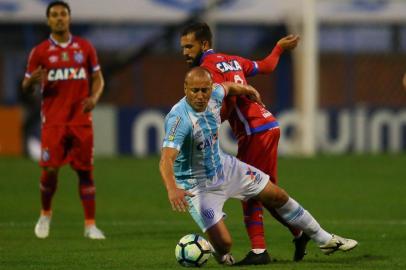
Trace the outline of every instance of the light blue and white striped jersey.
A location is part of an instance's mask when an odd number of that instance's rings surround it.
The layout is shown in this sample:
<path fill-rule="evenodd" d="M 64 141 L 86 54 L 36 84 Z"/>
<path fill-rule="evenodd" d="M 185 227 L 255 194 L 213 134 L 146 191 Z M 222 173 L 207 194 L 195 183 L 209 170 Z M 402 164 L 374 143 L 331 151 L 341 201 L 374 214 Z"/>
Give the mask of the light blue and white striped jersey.
<path fill-rule="evenodd" d="M 223 155 L 219 147 L 218 134 L 221 122 L 220 115 L 221 104 L 225 95 L 225 89 L 220 85 L 216 85 L 212 93 L 208 106 L 204 112 L 196 112 L 187 102 L 185 97 L 178 102 L 171 110 L 165 119 L 165 137 L 163 143 L 163 147 L 176 148 L 179 152 L 174 165 L 174 170 L 176 181 L 178 186 L 185 189 L 190 189 L 212 178 L 221 171 Z"/>

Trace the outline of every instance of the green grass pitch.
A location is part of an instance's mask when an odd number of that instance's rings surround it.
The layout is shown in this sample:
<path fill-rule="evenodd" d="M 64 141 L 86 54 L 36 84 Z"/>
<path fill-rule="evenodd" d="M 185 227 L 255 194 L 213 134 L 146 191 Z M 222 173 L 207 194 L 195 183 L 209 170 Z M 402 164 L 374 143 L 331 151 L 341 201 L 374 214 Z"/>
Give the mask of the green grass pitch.
<path fill-rule="evenodd" d="M 39 200 L 38 181 L 40 173 L 38 166 L 30 160 L 2 157 L 0 161 L 0 269 L 70 269 L 182 269 L 175 260 L 174 253 L 175 244 L 184 234 L 201 232 L 187 213 L 176 213 L 171 210 L 166 193 L 159 177 L 157 157 L 145 159 L 125 158 L 97 159 L 95 173 L 97 188 L 97 219 L 99 227 L 106 233 L 107 241 L 92 241 L 83 238 L 83 214 L 78 197 L 76 176 L 67 166 L 61 170 L 58 190 L 54 199 L 54 212 L 50 236 L 47 240 L 36 239 L 33 230 L 39 211 Z M 309 243 L 308 254 L 302 263 L 292 263 L 293 246 L 291 234 L 265 213 L 267 242 L 272 256 L 276 261 L 270 266 L 244 267 L 239 269 L 380 269 L 406 269 L 406 155 L 381 155 L 377 156 L 321 156 L 309 159 L 295 158 L 281 158 L 279 162 L 279 184 L 316 217 L 326 230 L 359 240 L 359 245 L 354 251 L 326 256 L 320 252 L 314 243 Z M 233 199 L 225 204 L 225 211 L 228 215 L 226 221 L 234 240 L 233 253 L 237 260 L 241 259 L 250 248 L 243 225 L 240 203 Z M 211 258 L 205 268 L 222 268 Z"/>

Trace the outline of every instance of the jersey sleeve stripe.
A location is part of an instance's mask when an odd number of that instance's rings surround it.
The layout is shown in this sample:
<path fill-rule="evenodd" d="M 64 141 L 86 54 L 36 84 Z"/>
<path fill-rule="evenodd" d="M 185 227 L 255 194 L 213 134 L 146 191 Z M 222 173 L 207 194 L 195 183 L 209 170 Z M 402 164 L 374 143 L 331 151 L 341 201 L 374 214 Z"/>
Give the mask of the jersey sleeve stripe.
<path fill-rule="evenodd" d="M 259 69 L 258 67 L 258 63 L 255 61 L 253 61 L 254 67 L 252 71 L 247 75 L 250 76 L 256 76 L 254 75 L 258 74 Z"/>
<path fill-rule="evenodd" d="M 163 147 L 174 148 L 178 150 L 179 152 L 180 150 L 180 145 L 178 145 L 173 142 L 164 141 L 163 143 Z"/>
<path fill-rule="evenodd" d="M 26 72 L 25 75 L 26 78 L 30 78 L 31 77 L 31 73 Z"/>
<path fill-rule="evenodd" d="M 93 67 L 92 71 L 93 69 L 93 72 L 99 71 L 97 70 L 100 70 L 100 65 L 96 65 L 98 66 Z"/>

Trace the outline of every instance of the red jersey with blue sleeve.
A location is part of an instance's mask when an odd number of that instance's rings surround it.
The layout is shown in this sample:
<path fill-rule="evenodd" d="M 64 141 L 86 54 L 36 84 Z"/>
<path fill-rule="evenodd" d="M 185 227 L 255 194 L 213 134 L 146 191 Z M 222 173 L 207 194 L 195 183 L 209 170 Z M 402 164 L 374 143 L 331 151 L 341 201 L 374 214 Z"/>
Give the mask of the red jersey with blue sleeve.
<path fill-rule="evenodd" d="M 219 53 L 215 53 L 212 49 L 205 52 L 201 59 L 200 66 L 206 68 L 210 72 L 215 83 L 221 83 L 227 81 L 247 84 L 246 77 L 255 75 L 259 73 L 270 73 L 276 67 L 279 57 L 282 52 L 282 48 L 276 46 L 270 55 L 262 61 L 252 61 L 239 56 L 228 55 Z M 278 127 L 279 125 L 274 116 L 266 108 L 244 96 L 227 96 L 223 103 L 221 114 L 222 121 L 228 120 L 235 136 L 239 140 L 244 136 Z"/>
<path fill-rule="evenodd" d="M 90 94 L 90 82 L 92 74 L 100 69 L 95 49 L 87 40 L 72 35 L 66 44 L 60 44 L 52 38 L 44 41 L 31 50 L 25 75 L 28 79 L 39 66 L 46 70 L 46 78 L 42 81 L 41 86 L 42 101 L 41 112 L 42 123 L 43 127 L 47 126 L 70 125 L 91 125 L 92 121 L 91 117 L 91 113 L 84 113 L 82 103 Z"/>

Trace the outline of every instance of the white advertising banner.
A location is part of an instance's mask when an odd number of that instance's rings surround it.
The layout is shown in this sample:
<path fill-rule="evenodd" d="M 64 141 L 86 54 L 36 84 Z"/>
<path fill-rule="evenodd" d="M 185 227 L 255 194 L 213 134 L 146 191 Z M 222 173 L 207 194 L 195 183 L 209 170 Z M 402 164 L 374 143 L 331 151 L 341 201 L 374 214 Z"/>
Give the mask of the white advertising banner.
<path fill-rule="evenodd" d="M 99 22 L 120 23 L 124 22 L 139 23 L 174 23 L 183 21 L 191 15 L 191 11 L 197 8 L 205 7 L 216 2 L 215 0 L 121 0 L 117 1 L 109 0 L 67 0 L 72 9 L 72 15 L 75 22 Z M 306 0 L 230 0 L 218 7 L 210 10 L 210 20 L 226 23 L 271 23 L 296 20 L 302 20 L 301 15 Z M 322 22 L 367 22 L 371 23 L 381 21 L 391 22 L 398 21 L 406 21 L 406 1 L 402 0 L 317 0 L 317 14 Z M 0 22 L 6 23 L 27 22 L 40 22 L 45 20 L 45 9 L 50 0 L 0 0 Z"/>

